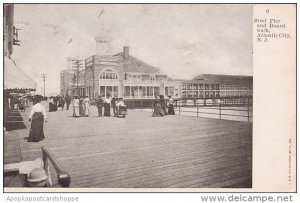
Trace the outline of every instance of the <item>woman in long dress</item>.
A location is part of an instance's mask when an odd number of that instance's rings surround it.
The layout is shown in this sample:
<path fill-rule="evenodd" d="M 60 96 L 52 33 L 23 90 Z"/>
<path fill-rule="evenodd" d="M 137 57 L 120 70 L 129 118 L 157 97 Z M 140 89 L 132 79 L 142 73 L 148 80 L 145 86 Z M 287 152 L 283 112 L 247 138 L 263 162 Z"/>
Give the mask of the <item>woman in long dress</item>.
<path fill-rule="evenodd" d="M 153 110 L 154 108 L 153 112 L 152 117 L 161 117 L 165 116 L 165 114 L 161 106 L 161 102 L 157 97 L 156 95 L 155 98 L 153 105 Z"/>
<path fill-rule="evenodd" d="M 79 113 L 80 117 L 81 117 L 85 116 L 84 109 L 85 109 L 84 104 L 84 99 L 81 97 L 79 100 Z"/>
<path fill-rule="evenodd" d="M 49 102 L 49 112 L 52 112 L 53 110 L 53 106 L 54 100 L 53 102 L 53 97 L 50 97 Z"/>
<path fill-rule="evenodd" d="M 164 113 L 164 115 L 167 115 L 168 114 L 166 106 L 165 100 L 163 95 L 159 95 L 160 99 L 160 101 L 161 107 Z"/>
<path fill-rule="evenodd" d="M 174 104 L 174 100 L 170 97 L 172 96 L 169 96 L 168 107 L 168 114 L 171 115 L 175 115 Z"/>
<path fill-rule="evenodd" d="M 84 101 L 84 105 L 85 109 L 84 107 L 84 112 L 86 117 L 89 117 L 90 113 L 90 101 L 87 95 L 86 94 Z"/>
<path fill-rule="evenodd" d="M 73 102 L 73 106 L 74 112 L 73 113 L 73 117 L 79 117 L 80 116 L 79 111 L 79 101 L 78 96 L 75 96 Z"/>
<path fill-rule="evenodd" d="M 111 101 L 110 94 L 107 94 L 105 99 L 104 100 L 104 116 L 110 117 L 110 109 Z"/>
<path fill-rule="evenodd" d="M 53 106 L 52 110 L 54 111 L 57 111 L 57 107 L 58 99 L 57 97 L 53 97 L 53 103 L 52 108 Z"/>
<path fill-rule="evenodd" d="M 44 139 L 44 133 L 43 129 L 44 121 L 47 122 L 47 118 L 46 111 L 43 105 L 40 104 L 42 98 L 41 96 L 37 96 L 33 99 L 35 100 L 35 105 L 33 106 L 31 111 L 29 115 L 29 121 L 31 121 L 31 126 L 28 141 L 31 142 L 38 142 Z"/>

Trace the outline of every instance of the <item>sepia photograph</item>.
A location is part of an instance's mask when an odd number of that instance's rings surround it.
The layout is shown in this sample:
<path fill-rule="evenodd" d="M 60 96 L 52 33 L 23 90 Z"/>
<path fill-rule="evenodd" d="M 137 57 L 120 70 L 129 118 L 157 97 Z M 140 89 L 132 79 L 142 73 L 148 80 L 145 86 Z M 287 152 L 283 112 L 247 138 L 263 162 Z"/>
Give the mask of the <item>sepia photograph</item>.
<path fill-rule="evenodd" d="M 253 127 L 256 121 L 253 117 L 253 104 L 258 97 L 253 97 L 254 65 L 254 42 L 273 38 L 266 35 L 257 36 L 252 32 L 257 23 L 263 24 L 263 19 L 254 21 L 254 4 L 14 4 L 4 3 L 3 8 L 3 143 L 3 189 L 15 188 L 17 192 L 24 188 L 68 188 L 121 189 L 209 189 L 253 189 Z M 270 22 L 274 27 L 279 22 Z"/>

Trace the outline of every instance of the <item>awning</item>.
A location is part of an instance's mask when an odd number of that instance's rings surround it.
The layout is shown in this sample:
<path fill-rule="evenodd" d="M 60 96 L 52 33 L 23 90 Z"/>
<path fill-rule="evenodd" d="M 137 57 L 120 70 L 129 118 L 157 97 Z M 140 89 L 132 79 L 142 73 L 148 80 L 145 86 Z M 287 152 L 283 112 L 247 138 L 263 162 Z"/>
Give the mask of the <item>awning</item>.
<path fill-rule="evenodd" d="M 12 59 L 8 57 L 4 57 L 4 90 L 9 90 L 13 92 L 23 92 L 27 90 L 31 91 L 36 90 L 36 83 L 28 76 L 25 73 L 21 68 L 17 67 L 15 63 Z"/>

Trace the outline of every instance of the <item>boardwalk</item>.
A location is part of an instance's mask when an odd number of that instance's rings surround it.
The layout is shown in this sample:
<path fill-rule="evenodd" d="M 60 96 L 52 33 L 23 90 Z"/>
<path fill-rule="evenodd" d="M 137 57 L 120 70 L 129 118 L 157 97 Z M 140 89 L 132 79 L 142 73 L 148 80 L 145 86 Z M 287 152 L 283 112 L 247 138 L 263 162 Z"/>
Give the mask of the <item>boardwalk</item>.
<path fill-rule="evenodd" d="M 88 118 L 73 118 L 71 111 L 60 111 L 48 113 L 49 121 L 45 126 L 46 139 L 39 143 L 28 143 L 25 139 L 28 135 L 28 129 L 17 131 L 20 144 L 21 155 L 22 161 L 31 160 L 41 156 L 41 146 L 47 146 L 65 169 L 71 176 L 71 187 L 120 188 L 188 188 L 192 187 L 199 188 L 213 187 L 217 188 L 224 187 L 251 187 L 252 167 L 252 123 L 180 116 L 168 116 L 160 118 L 151 118 L 151 112 L 143 112 L 136 110 L 130 110 L 127 119 L 110 117 L 100 118 L 96 117 L 96 108 L 92 107 L 92 116 Z"/>

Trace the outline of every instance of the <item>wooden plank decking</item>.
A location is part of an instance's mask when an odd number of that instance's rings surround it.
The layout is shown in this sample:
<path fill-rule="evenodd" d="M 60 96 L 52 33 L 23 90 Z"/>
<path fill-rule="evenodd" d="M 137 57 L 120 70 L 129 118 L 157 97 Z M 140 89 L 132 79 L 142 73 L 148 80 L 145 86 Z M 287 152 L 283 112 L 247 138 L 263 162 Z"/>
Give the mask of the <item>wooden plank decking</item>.
<path fill-rule="evenodd" d="M 22 160 L 33 160 L 41 155 L 41 146 L 47 146 L 58 160 L 63 167 L 71 176 L 71 187 L 120 188 L 180 188 L 193 187 L 200 188 L 213 187 L 217 188 L 224 187 L 251 187 L 252 177 L 252 124 L 250 123 L 180 116 L 169 116 L 158 118 L 151 118 L 151 112 L 145 112 L 130 110 L 127 119 L 110 117 L 100 118 L 96 117 L 96 108 L 93 106 L 91 118 L 73 118 L 71 111 L 60 111 L 48 113 L 49 121 L 45 126 L 45 140 L 38 143 L 28 143 L 24 138 L 28 136 L 28 129 L 19 134 Z"/>

